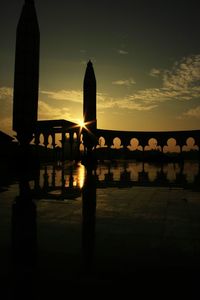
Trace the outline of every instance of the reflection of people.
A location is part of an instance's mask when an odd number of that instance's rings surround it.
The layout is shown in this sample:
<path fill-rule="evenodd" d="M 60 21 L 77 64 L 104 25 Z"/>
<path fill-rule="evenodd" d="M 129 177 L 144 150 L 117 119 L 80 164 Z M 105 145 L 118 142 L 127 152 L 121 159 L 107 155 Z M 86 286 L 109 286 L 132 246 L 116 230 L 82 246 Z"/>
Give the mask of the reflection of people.
<path fill-rule="evenodd" d="M 26 298 L 29 299 L 33 296 L 34 289 L 33 284 L 36 277 L 36 250 L 37 246 L 36 237 L 36 207 L 32 200 L 29 186 L 28 181 L 22 180 L 20 183 L 20 194 L 15 200 L 12 207 L 12 248 L 13 270 L 14 289 L 13 291 L 16 298 L 20 297 L 28 291 L 29 294 L 26 294 Z"/>
<path fill-rule="evenodd" d="M 87 170 L 84 184 L 82 192 L 82 250 L 84 266 L 86 271 L 91 271 L 93 259 L 94 252 L 95 234 L 95 225 L 96 203 L 96 178 L 90 166 L 87 166 Z"/>

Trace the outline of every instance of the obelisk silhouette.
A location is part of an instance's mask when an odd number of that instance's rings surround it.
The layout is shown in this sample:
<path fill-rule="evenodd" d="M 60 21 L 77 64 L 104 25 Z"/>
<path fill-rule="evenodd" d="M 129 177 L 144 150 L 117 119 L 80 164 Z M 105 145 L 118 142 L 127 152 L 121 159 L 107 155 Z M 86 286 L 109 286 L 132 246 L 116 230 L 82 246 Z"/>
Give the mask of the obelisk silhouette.
<path fill-rule="evenodd" d="M 13 117 L 13 129 L 17 134 L 18 141 L 22 144 L 27 144 L 31 141 L 36 123 L 37 119 L 38 103 L 39 74 L 39 58 L 40 36 L 39 27 L 34 2 L 33 0 L 25 0 L 17 27 L 16 38 L 15 66 L 14 81 Z"/>
<path fill-rule="evenodd" d="M 86 147 L 87 151 L 91 152 L 92 148 L 97 145 L 96 144 L 96 131 L 97 127 L 96 110 L 96 80 L 92 62 L 90 61 L 89 60 L 85 73 L 83 87 L 83 93 L 84 91 L 83 100 L 83 116 L 85 125 L 87 129 L 88 130 L 84 130 L 83 138 L 84 144 L 85 148 Z"/>

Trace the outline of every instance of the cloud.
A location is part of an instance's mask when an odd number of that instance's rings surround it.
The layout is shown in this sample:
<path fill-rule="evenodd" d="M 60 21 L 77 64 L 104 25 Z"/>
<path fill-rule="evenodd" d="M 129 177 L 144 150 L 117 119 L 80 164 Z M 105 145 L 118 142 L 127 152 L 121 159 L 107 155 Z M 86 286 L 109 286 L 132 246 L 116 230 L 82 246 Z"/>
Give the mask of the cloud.
<path fill-rule="evenodd" d="M 199 97 L 200 89 L 200 54 L 198 55 L 192 55 L 188 57 L 184 57 L 180 62 L 176 62 L 171 70 L 167 70 L 164 72 L 163 81 L 163 86 L 168 89 L 172 90 L 181 91 L 188 91 L 192 92 L 191 97 L 195 97 L 198 94 Z"/>
<path fill-rule="evenodd" d="M 127 51 L 120 49 L 117 50 L 118 54 L 123 55 L 127 55 L 129 53 Z"/>
<path fill-rule="evenodd" d="M 65 100 L 80 103 L 82 103 L 83 99 L 83 92 L 80 90 L 60 90 L 58 91 L 41 91 L 41 94 L 47 95 L 49 99 L 50 98 L 56 100 Z"/>
<path fill-rule="evenodd" d="M 125 86 L 130 87 L 132 85 L 136 84 L 135 80 L 131 78 L 126 80 L 121 80 L 113 81 L 112 84 L 114 85 Z"/>
<path fill-rule="evenodd" d="M 54 119 L 68 119 L 72 116 L 71 115 L 68 108 L 56 108 L 51 105 L 50 105 L 43 101 L 39 101 L 38 106 L 38 119 L 43 119 L 47 120 Z"/>
<path fill-rule="evenodd" d="M 7 132 L 8 134 L 13 135 L 12 126 L 12 119 L 10 115 L 9 117 L 5 117 L 1 119 L 0 120 L 0 130 L 4 131 L 2 132 Z"/>
<path fill-rule="evenodd" d="M 12 135 L 13 134 L 12 129 L 12 116 L 11 118 L 12 112 L 12 105 L 13 89 L 10 87 L 0 87 L 0 101 L 1 105 L 0 114 L 0 130 L 1 130 L 8 133 Z"/>
<path fill-rule="evenodd" d="M 127 97 L 122 99 L 116 100 L 112 103 L 113 107 L 116 106 L 117 106 L 121 109 L 125 109 L 141 111 L 148 111 L 153 109 L 157 107 L 157 105 L 145 105 L 145 103 L 136 102 L 131 100 Z"/>
<path fill-rule="evenodd" d="M 11 98 L 13 95 L 13 89 L 9 87 L 0 87 L 0 99 L 2 99 Z"/>
<path fill-rule="evenodd" d="M 131 96 L 129 96 L 121 98 L 114 98 L 107 96 L 109 95 L 104 95 L 102 94 L 101 98 L 98 98 L 98 102 L 97 104 L 100 111 L 103 109 L 110 109 L 114 108 L 125 109 L 141 111 L 148 111 L 156 107 L 158 106 L 155 104 L 149 104 L 149 105 L 145 103 L 137 101 L 132 101 Z"/>
<path fill-rule="evenodd" d="M 179 62 L 175 62 L 171 70 L 165 70 L 161 72 L 157 69 L 152 69 L 151 71 L 152 75 L 157 76 L 157 75 L 162 76 L 163 81 L 163 85 L 159 88 L 151 88 L 139 90 L 133 94 L 130 94 L 125 97 L 120 99 L 107 97 L 101 104 L 108 108 L 115 107 L 124 108 L 141 111 L 145 111 L 151 110 L 157 107 L 161 103 L 168 101 L 188 101 L 195 98 L 200 98 L 200 55 L 194 55 L 184 58 Z M 193 115 L 197 117 L 199 114 L 199 107 L 188 111 L 185 115 L 189 116 Z M 128 85 L 130 84 L 129 80 L 120 80 L 118 81 L 114 81 L 113 84 L 120 85 Z"/>
<path fill-rule="evenodd" d="M 139 90 L 133 93 L 129 93 L 123 97 L 113 97 L 108 94 L 97 92 L 97 105 L 100 114 L 107 109 L 111 109 L 115 112 L 115 108 L 139 111 L 149 111 L 155 109 L 162 103 L 168 101 L 190 101 L 193 99 L 200 99 L 200 54 L 183 57 L 180 61 L 174 63 L 171 69 L 159 71 L 158 69 L 154 68 L 150 71 L 151 76 L 160 76 L 162 79 L 162 86 L 158 88 L 150 88 Z M 49 100 L 62 101 L 69 101 L 80 104 L 80 109 L 83 102 L 83 90 L 67 90 L 63 89 L 55 91 L 40 90 L 40 97 L 48 96 L 44 99 L 46 100 L 39 101 L 39 109 L 38 113 L 39 119 L 72 119 L 72 115 L 68 108 L 55 105 L 57 103 Z M 10 87 L 0 87 L 0 99 L 1 103 L 0 118 L 0 129 L 11 133 L 12 109 L 12 105 L 13 89 Z M 179 117 L 180 119 L 187 118 L 200 118 L 200 106 L 191 108 L 184 112 Z M 130 86 L 136 83 L 133 78 L 129 78 L 130 79 L 112 81 L 112 84 L 119 86 Z"/>
<path fill-rule="evenodd" d="M 112 97 L 108 94 L 100 93 L 97 94 L 97 101 L 98 109 L 115 108 L 121 108 L 142 111 L 148 111 L 156 108 L 161 103 L 168 101 L 188 101 L 194 98 L 200 97 L 200 55 L 194 55 L 183 58 L 179 62 L 175 62 L 171 70 L 165 70 L 161 71 L 155 68 L 152 69 L 150 73 L 154 76 L 161 76 L 164 84 L 159 88 L 151 88 L 139 90 L 132 94 L 129 94 L 122 98 Z M 50 98 L 56 100 L 65 100 L 83 104 L 83 92 L 80 90 L 60 90 L 58 91 L 41 91 L 42 94 L 46 94 Z M 117 80 L 112 82 L 113 85 L 129 87 L 135 83 L 134 79 L 130 78 L 125 80 Z M 56 116 L 60 113 L 54 111 Z M 191 115 L 191 112 L 187 113 Z"/>
<path fill-rule="evenodd" d="M 153 68 L 152 70 L 151 68 L 149 75 L 152 77 L 159 77 L 161 75 L 161 71 L 159 69 Z"/>
<path fill-rule="evenodd" d="M 200 98 L 200 55 L 193 55 L 188 57 L 184 57 L 180 62 L 175 62 L 171 70 L 165 70 L 158 75 L 162 75 L 163 85 L 159 88 L 151 88 L 143 90 L 138 91 L 132 95 L 130 95 L 130 100 L 135 101 L 141 101 L 147 104 L 156 104 L 167 101 L 175 101 L 173 100 L 182 101 L 186 101 L 191 100 L 195 98 Z M 157 69 L 152 69 L 152 74 L 157 74 L 159 73 Z"/>
<path fill-rule="evenodd" d="M 200 118 L 200 106 L 197 106 L 197 107 L 190 109 L 186 112 L 184 112 L 182 116 L 184 117 L 195 118 Z"/>
<path fill-rule="evenodd" d="M 87 62 L 89 61 L 85 60 L 81 60 L 80 64 L 83 65 L 87 65 Z"/>

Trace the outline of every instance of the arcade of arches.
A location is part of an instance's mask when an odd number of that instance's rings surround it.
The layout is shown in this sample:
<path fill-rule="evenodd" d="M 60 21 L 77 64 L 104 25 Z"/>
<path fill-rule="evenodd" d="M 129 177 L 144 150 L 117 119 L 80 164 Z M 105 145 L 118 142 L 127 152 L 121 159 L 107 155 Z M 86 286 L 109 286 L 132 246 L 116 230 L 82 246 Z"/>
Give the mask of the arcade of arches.
<path fill-rule="evenodd" d="M 99 148 L 103 147 L 114 148 L 127 148 L 130 150 L 139 150 L 143 151 L 154 150 L 158 150 L 162 152 L 179 152 L 193 150 L 200 150 L 200 130 L 184 131 L 149 132 L 129 131 L 122 131 L 106 130 L 96 129 L 96 147 Z M 70 152 L 69 156 L 76 152 L 78 156 L 80 149 L 84 149 L 84 145 L 80 128 L 77 124 L 64 120 L 52 120 L 50 121 L 37 121 L 37 128 L 34 135 L 34 144 L 38 145 L 42 145 L 47 148 L 48 147 L 54 149 L 59 146 L 60 146 L 64 152 L 67 145 Z"/>

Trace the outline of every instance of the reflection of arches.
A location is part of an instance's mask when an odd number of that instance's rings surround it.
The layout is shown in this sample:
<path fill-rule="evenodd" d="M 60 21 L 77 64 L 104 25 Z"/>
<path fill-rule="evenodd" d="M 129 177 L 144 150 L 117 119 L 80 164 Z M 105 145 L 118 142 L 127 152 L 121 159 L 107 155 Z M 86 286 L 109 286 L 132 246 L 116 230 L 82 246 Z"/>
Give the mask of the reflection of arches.
<path fill-rule="evenodd" d="M 166 173 L 166 178 L 169 182 L 173 182 L 176 181 L 177 175 L 181 173 L 181 169 L 179 164 L 178 164 L 171 163 L 167 164 L 163 166 L 163 171 L 165 175 Z"/>
<path fill-rule="evenodd" d="M 152 182 L 156 180 L 158 176 L 158 174 L 161 170 L 161 167 L 153 164 L 145 163 L 144 166 L 144 170 L 147 174 L 148 172 L 148 178 L 149 182 Z"/>
<path fill-rule="evenodd" d="M 197 162 L 196 164 L 190 161 L 185 161 L 184 163 L 183 174 L 185 177 L 187 182 L 192 183 L 194 182 L 196 176 L 198 175 L 199 171 L 199 166 Z"/>
<path fill-rule="evenodd" d="M 200 150 L 199 149 L 199 148 L 196 144 L 195 139 L 192 137 L 188 137 L 190 138 L 187 138 L 186 142 L 186 146 L 185 144 L 182 149 L 184 150 L 182 151 Z"/>
<path fill-rule="evenodd" d="M 179 152 L 181 151 L 181 147 L 178 145 L 177 144 L 176 139 L 172 138 L 169 138 L 167 141 L 167 145 L 163 147 L 163 151 L 166 152 Z"/>
<path fill-rule="evenodd" d="M 84 152 L 84 148 L 85 150 L 84 145 L 81 141 L 79 148 L 80 152 Z"/>
<path fill-rule="evenodd" d="M 115 137 L 113 140 L 113 144 L 112 148 L 118 149 L 122 147 L 121 144 L 121 139 L 119 137 Z"/>
<path fill-rule="evenodd" d="M 133 162 L 129 163 L 127 170 L 130 172 L 130 177 L 131 181 L 136 181 L 136 183 L 139 179 L 139 172 L 140 174 L 143 170 L 143 163 L 141 162 Z"/>

